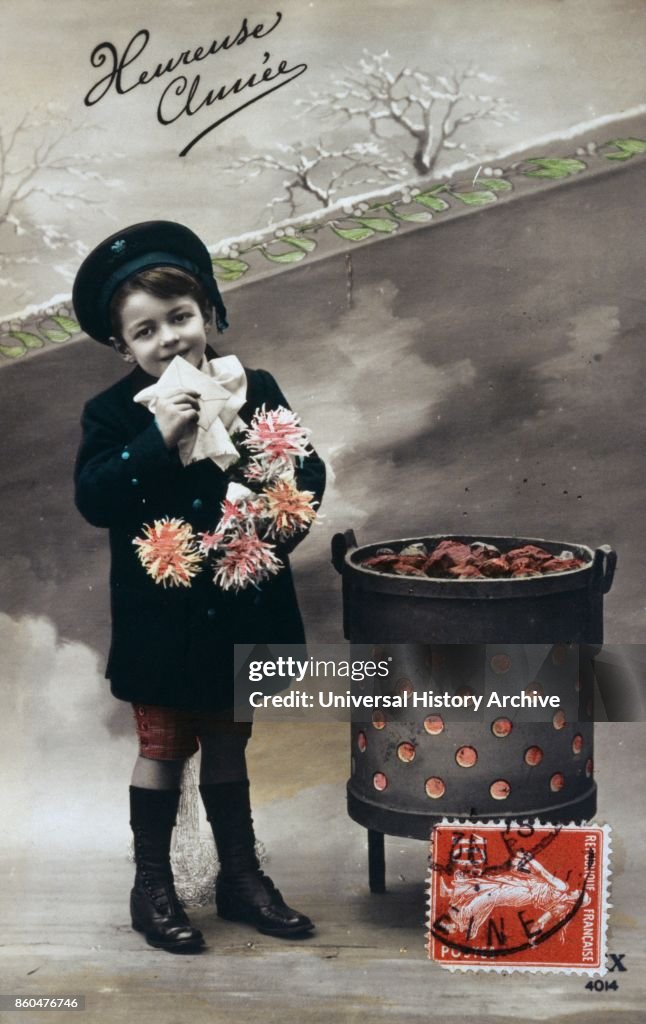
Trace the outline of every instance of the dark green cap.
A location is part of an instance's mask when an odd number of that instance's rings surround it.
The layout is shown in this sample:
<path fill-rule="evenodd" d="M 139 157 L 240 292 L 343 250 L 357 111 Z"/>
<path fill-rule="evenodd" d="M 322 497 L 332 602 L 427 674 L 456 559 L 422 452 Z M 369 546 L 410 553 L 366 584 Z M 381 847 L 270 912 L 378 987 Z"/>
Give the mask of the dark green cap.
<path fill-rule="evenodd" d="M 178 223 L 166 221 L 150 221 L 129 226 L 105 239 L 84 260 L 76 276 L 73 288 L 72 299 L 77 319 L 84 332 L 101 343 L 108 344 L 113 331 L 109 314 L 111 301 L 117 289 L 127 280 L 141 271 L 158 266 L 177 267 L 193 275 L 203 286 L 214 308 L 217 328 L 221 333 L 228 325 L 225 308 L 213 272 L 211 257 L 205 245 L 193 231 Z"/>

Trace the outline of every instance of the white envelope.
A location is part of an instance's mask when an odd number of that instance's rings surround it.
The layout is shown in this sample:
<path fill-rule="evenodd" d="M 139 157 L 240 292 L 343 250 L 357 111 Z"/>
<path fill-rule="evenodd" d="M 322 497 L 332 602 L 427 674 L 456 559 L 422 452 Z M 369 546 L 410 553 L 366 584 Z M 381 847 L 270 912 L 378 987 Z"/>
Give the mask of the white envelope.
<path fill-rule="evenodd" d="M 199 418 L 192 432 L 180 440 L 177 450 L 184 465 L 210 457 L 223 471 L 239 459 L 239 455 L 228 434 L 245 428 L 245 424 L 236 414 L 245 402 L 247 384 L 244 369 L 236 356 L 231 355 L 214 359 L 207 363 L 208 373 L 195 367 L 180 356 L 176 356 L 156 383 L 137 393 L 133 401 L 143 404 L 154 414 L 157 399 L 180 388 L 195 391 L 199 396 Z"/>

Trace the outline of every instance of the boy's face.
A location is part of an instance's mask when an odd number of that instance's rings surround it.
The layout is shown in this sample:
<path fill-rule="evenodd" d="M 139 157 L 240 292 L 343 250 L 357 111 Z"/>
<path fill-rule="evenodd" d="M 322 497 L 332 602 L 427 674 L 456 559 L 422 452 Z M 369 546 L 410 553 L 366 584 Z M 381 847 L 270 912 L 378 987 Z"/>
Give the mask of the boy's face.
<path fill-rule="evenodd" d="M 137 363 L 145 372 L 154 377 L 160 377 L 175 355 L 180 355 L 194 366 L 198 367 L 203 359 L 207 343 L 206 324 L 199 304 L 190 296 L 159 298 L 138 289 L 127 296 L 120 310 L 122 339 L 113 339 L 116 348 L 127 361 Z"/>

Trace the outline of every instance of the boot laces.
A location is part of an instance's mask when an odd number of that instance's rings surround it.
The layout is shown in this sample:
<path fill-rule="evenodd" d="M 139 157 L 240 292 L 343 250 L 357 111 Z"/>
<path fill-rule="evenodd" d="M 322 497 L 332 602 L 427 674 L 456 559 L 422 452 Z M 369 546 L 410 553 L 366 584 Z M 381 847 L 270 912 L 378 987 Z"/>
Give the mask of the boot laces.
<path fill-rule="evenodd" d="M 141 884 L 159 912 L 165 915 L 181 913 L 182 909 L 175 891 L 173 878 L 169 869 L 163 873 L 157 871 L 153 872 L 144 867 L 137 871 L 137 879 Z"/>

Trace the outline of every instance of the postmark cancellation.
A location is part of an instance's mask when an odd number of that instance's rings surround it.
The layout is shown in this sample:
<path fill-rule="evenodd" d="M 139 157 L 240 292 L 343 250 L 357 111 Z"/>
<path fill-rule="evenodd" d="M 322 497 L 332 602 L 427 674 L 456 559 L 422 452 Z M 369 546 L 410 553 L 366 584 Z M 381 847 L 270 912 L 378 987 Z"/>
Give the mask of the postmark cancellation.
<path fill-rule="evenodd" d="M 608 826 L 571 824 L 454 822 L 445 821 L 433 828 L 429 861 L 428 888 L 429 906 L 427 944 L 428 958 L 451 970 L 466 970 L 551 972 L 600 975 L 606 972 L 606 940 L 610 867 L 610 830 Z"/>

